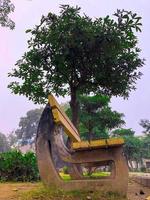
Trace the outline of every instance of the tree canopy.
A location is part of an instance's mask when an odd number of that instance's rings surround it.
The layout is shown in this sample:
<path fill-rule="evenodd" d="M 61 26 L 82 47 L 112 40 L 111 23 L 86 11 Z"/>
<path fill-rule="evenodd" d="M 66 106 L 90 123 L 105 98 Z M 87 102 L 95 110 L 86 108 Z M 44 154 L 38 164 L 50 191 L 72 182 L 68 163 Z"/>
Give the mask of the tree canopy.
<path fill-rule="evenodd" d="M 23 145 L 31 142 L 34 142 L 36 133 L 37 133 L 37 129 L 40 117 L 43 110 L 42 107 L 41 109 L 37 109 L 31 110 L 27 112 L 25 117 L 22 117 L 20 118 L 19 127 L 15 132 L 17 142 L 19 140 L 21 141 L 19 142 Z"/>
<path fill-rule="evenodd" d="M 9 88 L 16 94 L 24 95 L 36 103 L 45 103 L 49 93 L 53 93 L 57 95 L 70 95 L 71 97 L 70 105 L 73 113 L 72 118 L 72 122 L 77 126 L 79 105 L 78 104 L 78 94 L 88 94 L 91 92 L 118 96 L 128 97 L 130 91 L 135 88 L 135 81 L 140 78 L 141 74 L 138 69 L 143 66 L 143 60 L 139 58 L 139 54 L 140 50 L 137 46 L 138 40 L 135 34 L 137 31 L 141 31 L 141 18 L 131 11 L 119 10 L 115 13 L 113 19 L 109 16 L 93 19 L 86 15 L 80 14 L 80 8 L 62 4 L 59 16 L 53 13 L 50 13 L 46 16 L 42 16 L 40 24 L 31 30 L 26 30 L 32 35 L 28 42 L 28 50 L 21 59 L 17 61 L 16 66 L 10 74 L 9 72 L 9 76 L 18 78 L 22 81 L 15 81 L 9 84 Z"/>
<path fill-rule="evenodd" d="M 115 128 L 120 127 L 125 124 L 124 119 L 123 121 L 124 114 L 122 113 L 118 113 L 117 111 L 113 111 L 111 107 L 109 106 L 110 100 L 109 96 L 102 95 L 86 96 L 84 95 L 78 97 L 80 107 L 79 114 L 79 122 L 80 120 L 79 127 L 80 134 L 83 140 L 84 139 L 89 140 L 93 139 L 108 138 L 110 130 L 114 129 Z M 66 112 L 71 119 L 71 114 L 70 109 L 69 107 Z"/>
<path fill-rule="evenodd" d="M 124 152 L 126 156 L 129 166 L 129 168 L 131 168 L 133 170 L 132 160 L 133 162 L 134 160 L 137 165 L 136 168 L 138 168 L 138 163 L 142 163 L 142 158 L 144 157 L 142 147 L 142 140 L 139 138 L 133 135 L 129 136 L 124 136 L 125 141 Z"/>
<path fill-rule="evenodd" d="M 116 129 L 111 132 L 111 135 L 114 137 L 123 137 L 134 136 L 135 132 L 131 129 L 126 129 L 120 128 L 122 129 Z"/>
<path fill-rule="evenodd" d="M 15 23 L 9 18 L 9 14 L 12 12 L 14 12 L 14 10 L 15 6 L 12 4 L 10 0 L 0 0 L 0 25 L 3 27 L 9 27 L 10 29 L 14 29 L 15 25 Z"/>
<path fill-rule="evenodd" d="M 150 121 L 147 119 L 142 119 L 139 124 L 143 127 L 144 131 L 143 129 L 143 133 L 146 135 L 149 135 L 150 137 Z"/>
<path fill-rule="evenodd" d="M 142 146 L 143 144 L 143 138 L 138 138 L 140 137 L 135 136 L 135 132 L 131 129 L 127 129 L 123 128 L 124 129 L 117 129 L 113 131 L 112 130 L 111 136 L 114 137 L 120 137 L 124 138 L 125 142 L 124 147 L 124 152 L 127 159 L 129 168 L 130 170 L 134 170 L 134 167 L 137 168 L 139 163 L 141 164 L 142 162 L 142 158 L 144 157 L 143 152 Z M 133 160 L 136 165 L 136 166 L 133 166 Z"/>

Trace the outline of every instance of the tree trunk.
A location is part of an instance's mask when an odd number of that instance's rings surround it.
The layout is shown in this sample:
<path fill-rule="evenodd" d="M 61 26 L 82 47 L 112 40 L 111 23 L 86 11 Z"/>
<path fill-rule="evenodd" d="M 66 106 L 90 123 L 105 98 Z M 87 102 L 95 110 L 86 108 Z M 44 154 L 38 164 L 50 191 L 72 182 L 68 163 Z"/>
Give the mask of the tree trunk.
<path fill-rule="evenodd" d="M 89 142 L 93 139 L 92 134 L 93 136 L 92 132 L 92 128 L 87 131 L 89 131 L 88 134 L 88 140 Z"/>
<path fill-rule="evenodd" d="M 128 159 L 128 162 L 130 166 L 129 167 L 131 171 L 134 171 L 134 166 L 133 168 L 132 160 Z"/>
<path fill-rule="evenodd" d="M 78 131 L 79 125 L 79 103 L 77 97 L 77 91 L 73 88 L 71 88 L 71 98 L 70 105 L 72 113 L 72 122 L 77 129 Z"/>

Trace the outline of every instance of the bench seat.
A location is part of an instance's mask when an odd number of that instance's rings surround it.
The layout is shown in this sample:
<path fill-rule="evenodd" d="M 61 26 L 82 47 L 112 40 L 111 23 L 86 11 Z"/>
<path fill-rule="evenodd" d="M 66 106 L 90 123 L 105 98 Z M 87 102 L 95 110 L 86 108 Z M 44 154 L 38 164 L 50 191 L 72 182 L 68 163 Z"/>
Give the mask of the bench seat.
<path fill-rule="evenodd" d="M 112 138 L 108 139 L 104 139 L 96 140 L 91 140 L 89 143 L 89 141 L 73 142 L 72 147 L 75 150 L 81 150 L 90 149 L 105 148 L 120 146 L 124 144 L 124 139 L 122 138 Z"/>

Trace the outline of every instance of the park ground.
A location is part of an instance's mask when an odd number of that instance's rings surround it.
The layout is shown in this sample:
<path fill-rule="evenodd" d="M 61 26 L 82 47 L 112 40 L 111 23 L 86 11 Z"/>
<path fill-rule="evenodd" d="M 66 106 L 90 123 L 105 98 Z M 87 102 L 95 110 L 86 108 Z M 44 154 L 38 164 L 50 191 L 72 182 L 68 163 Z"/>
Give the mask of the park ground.
<path fill-rule="evenodd" d="M 128 193 L 128 198 L 122 198 L 114 194 L 101 194 L 87 193 L 83 193 L 78 191 L 70 193 L 65 193 L 61 191 L 52 191 L 45 189 L 42 183 L 0 183 L 0 200 L 84 200 L 88 199 L 95 200 L 140 200 L 146 200 L 146 199 L 150 200 L 149 195 L 150 197 L 150 188 L 144 187 L 136 183 L 130 178 L 129 182 Z"/>

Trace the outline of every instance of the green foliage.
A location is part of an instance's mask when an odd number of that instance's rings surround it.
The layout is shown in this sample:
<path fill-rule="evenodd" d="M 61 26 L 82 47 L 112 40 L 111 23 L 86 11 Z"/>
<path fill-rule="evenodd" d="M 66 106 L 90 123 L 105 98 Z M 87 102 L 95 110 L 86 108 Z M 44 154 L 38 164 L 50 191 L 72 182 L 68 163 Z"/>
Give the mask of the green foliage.
<path fill-rule="evenodd" d="M 135 31 L 140 31 L 141 24 L 140 19 L 136 14 L 122 10 L 118 10 L 115 14 L 117 20 L 111 19 L 109 15 L 103 18 L 98 18 L 94 20 L 88 16 L 79 14 L 81 8 L 77 7 L 71 7 L 67 5 L 62 5 L 60 15 L 49 13 L 46 17 L 42 16 L 41 23 L 32 30 L 27 30 L 32 36 L 28 43 L 29 51 L 16 63 L 16 67 L 9 76 L 21 78 L 23 82 L 12 82 L 9 86 L 15 94 L 23 94 L 37 103 L 43 103 L 47 97 L 47 94 L 52 92 L 61 95 L 70 94 L 72 89 L 76 89 L 82 91 L 84 93 L 93 91 L 104 92 L 108 94 L 127 96 L 129 91 L 135 88 L 133 85 L 140 76 L 142 74 L 134 71 L 143 65 L 143 61 L 137 57 L 140 51 L 137 47 L 137 39 L 135 35 Z"/>
<path fill-rule="evenodd" d="M 54 187 L 47 188 L 43 186 L 39 186 L 38 188 L 29 192 L 24 193 L 20 199 L 21 200 L 44 200 L 42 199 L 49 200 L 63 200 L 61 199 L 69 200 L 87 200 L 87 196 L 90 196 L 92 200 L 100 200 L 98 199 L 107 200 L 118 200 L 116 199 L 123 200 L 127 200 L 127 198 L 123 197 L 116 193 L 111 192 L 105 193 L 107 192 L 93 192 L 89 191 L 75 190 L 67 192 L 62 190 L 60 190 L 57 188 L 52 188 Z"/>
<path fill-rule="evenodd" d="M 112 130 L 111 136 L 114 137 L 120 137 L 124 138 L 125 141 L 124 150 L 125 155 L 128 161 L 129 168 L 133 171 L 133 170 L 138 168 L 138 164 L 140 163 L 141 165 L 142 161 L 142 158 L 144 158 L 143 145 L 143 138 L 138 137 L 134 135 L 136 133 L 131 129 L 117 129 L 113 131 Z M 136 165 L 136 166 L 133 167 L 133 163 L 132 162 L 133 160 Z"/>
<path fill-rule="evenodd" d="M 21 79 L 21 81 L 13 81 L 8 86 L 14 94 L 24 95 L 36 103 L 43 103 L 47 102 L 47 96 L 49 93 L 53 93 L 57 95 L 71 95 L 71 100 L 72 120 L 76 127 L 77 126 L 78 118 L 78 94 L 88 94 L 91 92 L 118 96 L 128 97 L 130 91 L 135 88 L 135 81 L 140 78 L 141 74 L 138 69 L 143 66 L 144 62 L 139 57 L 140 50 L 137 46 L 138 40 L 135 34 L 137 30 L 140 31 L 141 23 L 141 17 L 137 16 L 137 14 L 123 10 L 119 10 L 114 14 L 116 20 L 108 16 L 101 18 L 92 19 L 86 15 L 80 15 L 80 7 L 72 7 L 68 5 L 62 5 L 59 16 L 50 12 L 47 16 L 42 16 L 40 24 L 36 26 L 33 30 L 27 30 L 26 32 L 31 34 L 31 37 L 28 42 L 28 50 L 18 62 L 17 60 L 16 67 L 9 76 Z"/>
<path fill-rule="evenodd" d="M 115 111 L 112 111 L 111 107 L 107 106 L 110 102 L 110 98 L 107 96 L 102 95 L 86 96 L 81 96 L 81 94 L 78 98 L 80 107 L 79 116 L 80 123 L 79 127 L 80 133 L 82 138 L 85 139 L 92 140 L 90 139 L 108 138 L 109 136 L 109 131 L 114 128 L 119 127 L 124 124 L 125 124 L 124 120 L 122 119 L 124 115 Z M 66 113 L 71 117 L 71 112 L 69 108 Z"/>
<path fill-rule="evenodd" d="M 140 139 L 140 138 L 133 136 L 126 136 L 124 137 L 125 141 L 125 147 L 124 149 L 125 153 L 129 160 L 138 160 L 142 158 L 142 143 Z"/>
<path fill-rule="evenodd" d="M 147 119 L 142 119 L 139 124 L 143 127 L 144 130 L 143 133 L 150 136 L 150 121 Z"/>
<path fill-rule="evenodd" d="M 32 139 L 34 141 L 37 131 L 37 129 L 40 117 L 43 110 L 43 108 L 39 108 L 41 109 L 37 109 L 31 110 L 27 112 L 25 117 L 22 117 L 20 118 L 19 127 L 15 132 L 15 134 L 17 138 L 17 140 L 20 140 L 22 145 L 27 144 L 30 139 Z"/>
<path fill-rule="evenodd" d="M 3 134 L 1 132 L 0 134 L 0 152 L 5 152 L 9 150 L 10 148 L 7 137 Z"/>
<path fill-rule="evenodd" d="M 143 161 L 142 160 L 143 158 L 148 159 L 150 159 L 150 136 L 148 135 L 140 137 L 136 136 L 135 137 L 135 132 L 131 129 L 117 129 L 113 131 L 112 130 L 111 136 L 114 137 L 123 137 L 125 141 L 124 150 L 124 152 L 128 161 L 129 167 L 132 172 L 135 168 L 136 171 L 139 167 L 138 165 L 142 166 L 141 169 L 142 170 L 144 170 L 144 166 L 142 165 Z M 135 166 L 134 167 L 132 161 L 134 161 Z"/>
<path fill-rule="evenodd" d="M 150 159 L 150 136 L 149 135 L 141 138 L 142 142 L 142 157 L 145 158 Z"/>
<path fill-rule="evenodd" d="M 39 180 L 39 175 L 36 161 L 36 157 L 34 153 L 30 152 L 23 154 L 19 151 L 15 150 L 4 153 L 0 153 L 0 181 L 35 181 Z"/>
<path fill-rule="evenodd" d="M 143 132 L 145 136 L 143 137 L 142 138 L 142 154 L 144 158 L 150 159 L 150 121 L 147 119 L 142 119 L 139 124 L 143 127 L 144 131 L 143 129 Z"/>
<path fill-rule="evenodd" d="M 123 137 L 134 136 L 135 132 L 131 129 L 117 129 L 113 131 L 112 130 L 111 135 L 114 137 Z"/>
<path fill-rule="evenodd" d="M 14 12 L 14 8 L 15 8 L 13 4 L 12 4 L 10 0 L 0 0 L 0 25 L 3 27 L 9 27 L 10 29 L 14 29 L 15 25 L 15 23 L 7 16 L 11 13 Z"/>

